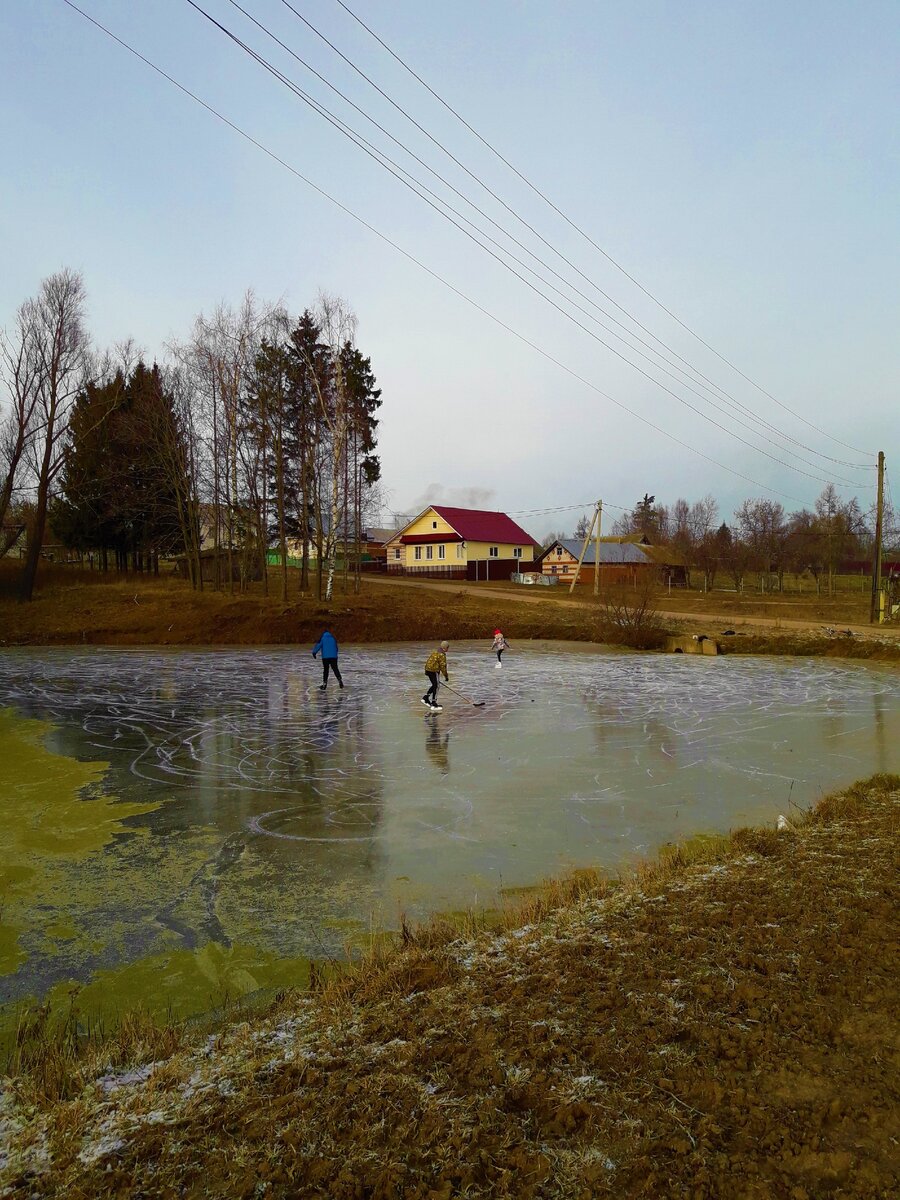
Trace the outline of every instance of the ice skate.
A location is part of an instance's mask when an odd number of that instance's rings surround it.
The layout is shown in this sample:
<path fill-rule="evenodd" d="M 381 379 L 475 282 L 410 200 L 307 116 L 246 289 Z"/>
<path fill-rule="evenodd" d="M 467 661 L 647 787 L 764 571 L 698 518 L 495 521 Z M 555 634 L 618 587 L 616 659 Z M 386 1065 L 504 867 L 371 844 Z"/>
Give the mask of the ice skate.
<path fill-rule="evenodd" d="M 429 706 L 432 713 L 443 712 L 443 707 L 438 704 L 433 704 Z"/>
<path fill-rule="evenodd" d="M 501 669 L 502 667 L 502 663 L 498 661 L 495 665 L 495 669 Z"/>

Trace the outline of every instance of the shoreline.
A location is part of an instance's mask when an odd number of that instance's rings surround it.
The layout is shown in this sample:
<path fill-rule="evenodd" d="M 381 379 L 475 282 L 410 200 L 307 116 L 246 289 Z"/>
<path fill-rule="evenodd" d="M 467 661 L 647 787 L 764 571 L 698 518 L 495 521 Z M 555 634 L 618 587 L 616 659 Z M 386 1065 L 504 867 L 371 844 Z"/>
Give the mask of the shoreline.
<path fill-rule="evenodd" d="M 661 650 L 668 634 L 697 631 L 718 639 L 721 653 L 826 656 L 900 662 L 900 628 L 884 626 L 842 637 L 847 622 L 843 601 L 811 606 L 806 628 L 780 628 L 763 616 L 755 626 L 753 604 L 732 614 L 666 611 L 664 597 L 658 597 L 660 608 L 636 614 L 626 594 L 610 606 L 596 601 L 515 594 L 504 588 L 364 580 L 360 592 L 344 591 L 341 580 L 331 603 L 298 594 L 293 585 L 287 602 L 253 584 L 248 592 L 195 591 L 175 577 L 110 577 L 49 573 L 30 604 L 18 603 L 9 594 L 10 578 L 0 570 L 0 648 L 96 646 L 130 648 L 311 646 L 327 626 L 342 644 L 357 645 L 473 640 L 488 643 L 498 621 L 511 643 L 538 640 L 618 646 L 651 651 Z"/>
<path fill-rule="evenodd" d="M 0 1089 L 0 1136 L 8 1141 L 0 1195 L 168 1195 L 373 1196 L 681 1196 L 740 1197 L 888 1196 L 900 1183 L 892 1139 L 897 1137 L 894 1025 L 898 999 L 895 828 L 900 805 L 900 776 L 876 776 L 824 799 L 780 832 L 764 827 L 671 849 L 618 881 L 580 872 L 509 911 L 499 932 L 472 923 L 468 934 L 438 922 L 402 931 L 398 946 L 374 945 L 368 960 L 336 979 L 319 976 L 316 992 L 283 997 L 271 1010 L 222 1027 L 215 1035 L 165 1046 L 149 1034 L 113 1042 L 72 1073 L 67 1099 L 47 1099 L 33 1074 Z"/>

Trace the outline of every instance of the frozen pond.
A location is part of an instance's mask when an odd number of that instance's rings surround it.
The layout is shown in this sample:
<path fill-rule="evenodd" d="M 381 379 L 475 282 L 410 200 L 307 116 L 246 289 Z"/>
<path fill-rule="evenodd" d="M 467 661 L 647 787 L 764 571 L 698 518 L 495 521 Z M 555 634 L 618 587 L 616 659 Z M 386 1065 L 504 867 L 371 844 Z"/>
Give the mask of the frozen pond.
<path fill-rule="evenodd" d="M 123 1008 L 137 1000 L 179 1013 L 209 1009 L 228 996 L 302 980 L 308 958 L 343 957 L 345 946 L 432 912 L 496 906 L 500 896 L 581 864 L 613 868 L 675 839 L 767 820 L 873 771 L 900 771 L 900 678 L 895 670 L 816 660 L 637 655 L 523 642 L 507 654 L 501 671 L 483 645 L 455 644 L 450 653 L 451 685 L 487 703 L 478 709 L 443 691 L 444 713 L 430 715 L 420 703 L 426 647 L 343 648 L 344 692 L 318 690 L 322 670 L 306 650 L 109 651 L 8 650 L 0 653 L 0 1003 L 64 993 L 70 979 L 84 984 L 80 1005 Z"/>

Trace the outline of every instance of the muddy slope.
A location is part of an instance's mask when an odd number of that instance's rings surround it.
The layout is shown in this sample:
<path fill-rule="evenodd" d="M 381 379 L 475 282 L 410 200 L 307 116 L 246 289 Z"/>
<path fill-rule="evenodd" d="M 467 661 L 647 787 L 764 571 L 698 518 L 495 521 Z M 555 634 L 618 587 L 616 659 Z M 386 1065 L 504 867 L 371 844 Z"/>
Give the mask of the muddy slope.
<path fill-rule="evenodd" d="M 264 1021 L 241 1025 L 132 1079 L 92 1086 L 71 1103 L 26 1110 L 9 1090 L 0 1110 L 9 1140 L 5 1196 L 125 1197 L 238 1196 L 369 1198 L 531 1197 L 868 1198 L 900 1195 L 897 1013 L 900 1009 L 897 930 L 899 777 L 878 777 L 822 804 L 813 817 L 783 831 L 744 831 L 705 852 L 705 862 L 678 856 L 629 883 L 573 895 L 558 907 L 534 909 L 525 924 L 463 940 L 424 934 L 383 965 L 322 996 L 302 998 Z"/>

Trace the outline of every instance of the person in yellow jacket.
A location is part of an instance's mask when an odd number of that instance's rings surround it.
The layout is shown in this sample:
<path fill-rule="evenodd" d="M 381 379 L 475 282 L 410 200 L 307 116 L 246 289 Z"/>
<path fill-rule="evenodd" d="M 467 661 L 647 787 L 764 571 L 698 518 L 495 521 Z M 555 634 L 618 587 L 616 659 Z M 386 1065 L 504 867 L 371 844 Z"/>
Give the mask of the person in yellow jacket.
<path fill-rule="evenodd" d="M 430 682 L 430 687 L 422 698 L 422 702 L 433 712 L 442 711 L 442 707 L 437 703 L 438 675 L 442 674 L 445 680 L 449 683 L 449 677 L 447 665 L 446 652 L 449 648 L 449 642 L 445 640 L 440 643 L 440 649 L 432 652 L 425 663 L 425 672 Z"/>

